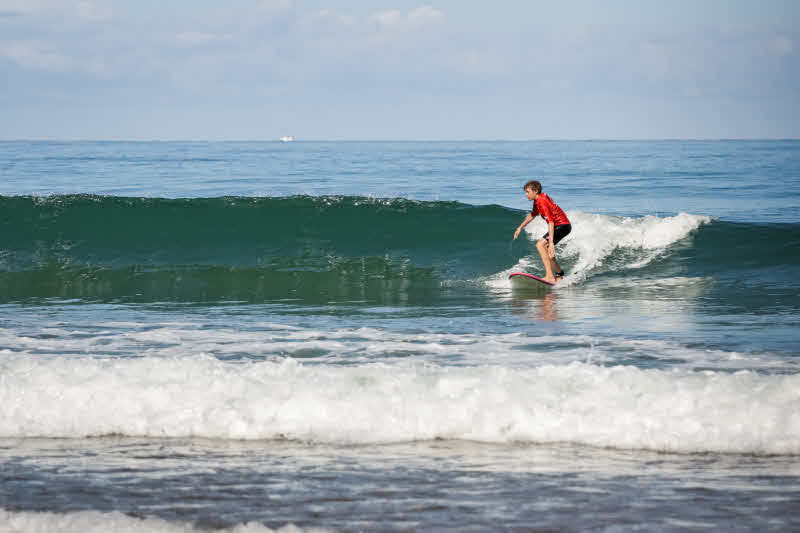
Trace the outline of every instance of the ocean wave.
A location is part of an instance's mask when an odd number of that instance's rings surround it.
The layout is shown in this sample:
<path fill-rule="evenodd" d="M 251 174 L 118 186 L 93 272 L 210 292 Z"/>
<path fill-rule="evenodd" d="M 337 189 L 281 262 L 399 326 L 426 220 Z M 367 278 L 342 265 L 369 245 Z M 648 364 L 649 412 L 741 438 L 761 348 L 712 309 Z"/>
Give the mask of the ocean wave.
<path fill-rule="evenodd" d="M 232 197 L 176 199 L 69 195 L 46 197 L 0 197 L 0 303 L 35 298 L 74 298 L 94 300 L 260 301 L 292 298 L 315 301 L 367 300 L 388 303 L 431 299 L 439 288 L 452 288 L 462 283 L 508 289 L 508 273 L 515 271 L 543 272 L 534 243 L 547 228 L 539 218 L 527 227 L 523 237 L 512 243 L 511 235 L 526 213 L 500 206 L 343 196 L 259 198 Z M 797 263 L 800 246 L 800 229 L 795 225 L 762 226 L 722 222 L 695 213 L 634 218 L 570 211 L 573 231 L 559 247 L 559 258 L 568 275 L 566 286 L 604 275 L 652 272 L 655 277 L 705 276 L 724 277 L 728 271 L 754 278 L 762 268 L 788 268 Z M 792 271 L 784 277 L 787 283 L 796 278 Z"/>
<path fill-rule="evenodd" d="M 764 373 L 795 373 L 800 371 L 800 361 L 767 352 L 738 352 L 672 340 L 632 339 L 611 335 L 544 335 L 521 331 L 506 333 L 472 331 L 392 330 L 365 326 L 316 328 L 269 322 L 253 322 L 242 328 L 230 328 L 227 317 L 215 320 L 205 317 L 199 321 L 162 322 L 157 325 L 118 322 L 42 323 L 22 333 L 18 330 L 0 328 L 0 357 L 15 356 L 73 358 L 142 357 L 144 348 L 146 356 L 169 359 L 204 354 L 225 361 L 280 361 L 291 358 L 314 364 L 424 363 L 441 363 L 450 366 L 497 366 L 509 368 L 564 364 L 575 362 L 608 365 L 626 364 L 632 360 L 645 361 L 654 368 L 706 369 L 723 371 L 752 370 Z"/>
<path fill-rule="evenodd" d="M 366 299 L 390 302 L 407 298 L 409 292 L 438 288 L 442 279 L 460 279 L 496 269 L 527 252 L 509 250 L 508 238 L 520 214 L 499 206 L 473 206 L 452 202 L 423 202 L 401 199 L 379 199 L 359 197 L 211 198 L 177 199 L 107 197 L 86 195 L 44 197 L 0 197 L 0 301 L 16 301 L 28 298 L 139 299 L 160 301 L 257 300 L 294 298 L 319 300 Z"/>
<path fill-rule="evenodd" d="M 605 367 L 579 363 L 523 369 L 502 367 L 444 367 L 428 364 L 303 365 L 294 360 L 232 363 L 205 356 L 167 358 L 111 359 L 46 359 L 8 354 L 0 364 L 3 386 L 0 390 L 0 437 L 61 437 L 78 438 L 106 435 L 235 439 L 293 439 L 326 443 L 388 443 L 438 439 L 455 439 L 497 443 L 520 442 L 548 443 L 567 442 L 602 447 L 684 453 L 711 452 L 762 454 L 800 454 L 800 375 L 765 375 L 745 370 L 738 373 L 644 370 L 628 366 Z"/>
<path fill-rule="evenodd" d="M 11 511 L 0 509 L 0 533 L 29 533 L 48 531 L 57 531 L 61 533 L 80 533 L 113 531 L 119 533 L 190 533 L 196 531 L 206 531 L 206 528 L 196 528 L 190 524 L 173 522 L 154 517 L 142 518 L 133 517 L 120 512 L 110 512 L 88 511 L 62 513 Z M 316 528 L 299 528 L 291 524 L 277 529 L 273 529 L 256 523 L 247 523 L 228 528 L 217 530 L 221 532 L 240 533 L 323 533 L 331 530 Z"/>
<path fill-rule="evenodd" d="M 7 270 L 16 271 L 53 263 L 74 267 L 85 266 L 120 268 L 134 266 L 210 265 L 236 267 L 269 267 L 274 260 L 281 262 L 286 258 L 371 257 L 409 258 L 418 266 L 439 263 L 442 257 L 486 254 L 493 241 L 508 242 L 500 235 L 510 234 L 520 215 L 514 210 L 498 206 L 473 206 L 456 202 L 425 202 L 402 199 L 380 199 L 360 197 L 317 197 L 303 196 L 268 198 L 232 197 L 180 199 L 111 197 L 87 195 L 68 195 L 49 197 L 0 197 L 0 236 L 0 249 L 9 252 L 0 263 Z"/>

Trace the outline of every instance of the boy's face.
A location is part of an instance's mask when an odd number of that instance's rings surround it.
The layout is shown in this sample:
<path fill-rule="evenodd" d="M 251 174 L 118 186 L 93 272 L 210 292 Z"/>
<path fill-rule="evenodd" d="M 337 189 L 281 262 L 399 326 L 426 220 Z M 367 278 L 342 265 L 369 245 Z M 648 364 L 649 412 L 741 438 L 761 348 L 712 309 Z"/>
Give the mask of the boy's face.
<path fill-rule="evenodd" d="M 536 199 L 537 194 L 534 190 L 534 189 L 529 187 L 525 189 L 525 193 L 528 200 L 532 201 Z"/>

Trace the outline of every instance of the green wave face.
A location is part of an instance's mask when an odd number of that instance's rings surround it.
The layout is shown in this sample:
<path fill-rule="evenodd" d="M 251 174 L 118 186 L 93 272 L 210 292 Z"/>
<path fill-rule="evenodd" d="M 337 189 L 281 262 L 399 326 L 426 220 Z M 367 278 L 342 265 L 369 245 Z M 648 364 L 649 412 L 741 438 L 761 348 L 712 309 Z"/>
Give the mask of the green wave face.
<path fill-rule="evenodd" d="M 0 302 L 21 301 L 31 298 L 197 302 L 235 300 L 247 301 L 298 300 L 303 302 L 364 301 L 383 303 L 434 303 L 467 287 L 503 284 L 511 268 L 539 273 L 541 262 L 533 244 L 539 230 L 529 232 L 512 244 L 511 237 L 526 213 L 494 205 L 473 206 L 456 202 L 434 202 L 356 197 L 210 198 L 181 199 L 137 198 L 72 195 L 45 197 L 0 197 Z M 797 287 L 800 276 L 800 226 L 793 224 L 758 225 L 717 221 L 694 215 L 632 219 L 572 212 L 573 232 L 560 248 L 560 264 L 579 279 L 644 275 L 655 279 L 679 276 L 702 276 L 737 284 L 747 280 L 766 279 L 778 287 Z M 738 290 L 732 290 L 730 298 L 739 298 Z"/>
<path fill-rule="evenodd" d="M 419 202 L 401 199 L 375 199 L 359 197 L 215 198 L 181 199 L 135 198 L 72 195 L 42 198 L 26 197 L 0 197 L 0 301 L 11 301 L 34 297 L 200 301 L 234 299 L 247 301 L 292 298 L 315 301 L 362 299 L 392 302 L 440 288 L 443 280 L 471 278 L 500 270 L 530 251 L 526 246 L 510 247 L 510 236 L 522 217 L 519 212 L 497 206 L 476 207 L 454 202 Z"/>
<path fill-rule="evenodd" d="M 54 264 L 24 272 L 0 272 L 0 300 L 6 302 L 37 298 L 79 299 L 102 301 L 234 301 L 257 302 L 275 300 L 297 300 L 307 303 L 323 304 L 333 301 L 368 301 L 385 305 L 412 303 L 435 303 L 442 297 L 440 280 L 431 269 L 410 268 L 405 264 L 395 264 L 380 258 L 342 261 L 328 270 L 318 268 L 238 268 L 213 266 L 146 268 L 136 267 L 113 269 L 80 267 L 72 268 Z"/>

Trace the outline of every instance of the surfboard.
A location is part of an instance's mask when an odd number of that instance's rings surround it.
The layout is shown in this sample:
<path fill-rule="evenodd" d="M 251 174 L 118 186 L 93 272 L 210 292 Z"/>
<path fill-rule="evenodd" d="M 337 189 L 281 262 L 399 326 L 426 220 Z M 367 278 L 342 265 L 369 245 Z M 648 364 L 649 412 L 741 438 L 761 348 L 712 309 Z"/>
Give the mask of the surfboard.
<path fill-rule="evenodd" d="M 509 275 L 510 280 L 513 288 L 547 288 L 555 285 L 555 283 L 548 282 L 541 278 L 525 273 L 517 272 Z"/>

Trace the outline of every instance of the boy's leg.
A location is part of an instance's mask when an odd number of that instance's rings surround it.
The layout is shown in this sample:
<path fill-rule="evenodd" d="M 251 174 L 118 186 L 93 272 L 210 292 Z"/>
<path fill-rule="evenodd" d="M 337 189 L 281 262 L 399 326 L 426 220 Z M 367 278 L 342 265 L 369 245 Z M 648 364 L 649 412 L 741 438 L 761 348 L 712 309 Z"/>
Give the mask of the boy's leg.
<path fill-rule="evenodd" d="M 543 279 L 550 282 L 555 282 L 555 279 L 553 271 L 553 265 L 554 259 L 549 257 L 549 253 L 547 247 L 548 241 L 542 237 L 537 243 L 536 247 L 539 252 L 544 266 L 546 271 L 545 276 Z"/>
<path fill-rule="evenodd" d="M 550 258 L 552 270 L 554 274 L 562 272 L 562 269 L 559 264 L 555 258 L 556 257 L 551 257 L 553 258 Z"/>

